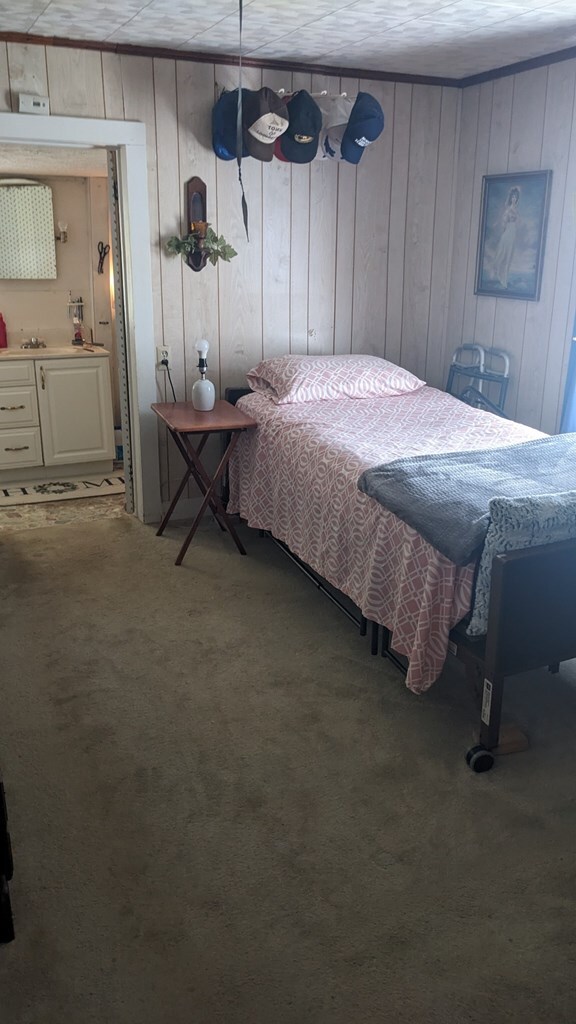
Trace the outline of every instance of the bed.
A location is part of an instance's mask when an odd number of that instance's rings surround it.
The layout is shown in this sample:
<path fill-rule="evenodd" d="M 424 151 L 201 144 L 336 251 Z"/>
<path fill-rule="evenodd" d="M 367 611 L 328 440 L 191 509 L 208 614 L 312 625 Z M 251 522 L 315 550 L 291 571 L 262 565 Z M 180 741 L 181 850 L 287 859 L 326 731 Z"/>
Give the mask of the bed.
<path fill-rule="evenodd" d="M 247 375 L 254 392 L 240 399 L 240 406 L 258 422 L 258 428 L 241 438 L 230 468 L 228 511 L 239 514 L 249 526 L 269 532 L 312 570 L 352 600 L 366 619 L 384 628 L 390 648 L 409 660 L 405 684 L 417 694 L 426 691 L 440 675 L 449 649 L 462 658 L 471 673 L 481 677 L 487 644 L 468 639 L 462 630 L 454 632 L 471 609 L 477 562 L 457 565 L 436 549 L 420 533 L 358 488 L 358 480 L 366 470 L 407 456 L 502 448 L 545 437 L 536 430 L 464 404 L 450 395 L 429 387 L 398 367 L 395 374 L 382 366 L 386 379 L 382 387 L 369 384 L 375 366 L 367 364 L 366 376 L 357 381 L 345 357 L 332 357 L 327 371 L 331 386 L 315 378 L 312 361 L 266 360 Z M 499 745 L 499 690 L 493 686 L 483 693 L 483 718 L 493 717 L 490 732 L 485 725 L 472 766 L 479 771 L 491 766 L 481 753 Z M 557 657 L 547 656 L 541 664 L 554 664 L 566 657 L 565 643 Z M 499 576 L 494 595 L 502 605 L 503 583 Z M 342 379 L 334 385 L 335 360 Z M 292 376 L 285 387 L 286 366 L 291 365 Z"/>

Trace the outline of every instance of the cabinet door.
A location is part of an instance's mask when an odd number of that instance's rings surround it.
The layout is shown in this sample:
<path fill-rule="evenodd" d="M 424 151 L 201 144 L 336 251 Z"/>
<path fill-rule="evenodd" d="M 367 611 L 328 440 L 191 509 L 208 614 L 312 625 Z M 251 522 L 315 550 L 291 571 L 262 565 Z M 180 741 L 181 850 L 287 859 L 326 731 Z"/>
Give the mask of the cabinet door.
<path fill-rule="evenodd" d="M 114 436 L 108 359 L 95 357 L 37 360 L 36 365 L 38 399 L 45 465 L 59 465 L 112 459 L 114 454 Z"/>

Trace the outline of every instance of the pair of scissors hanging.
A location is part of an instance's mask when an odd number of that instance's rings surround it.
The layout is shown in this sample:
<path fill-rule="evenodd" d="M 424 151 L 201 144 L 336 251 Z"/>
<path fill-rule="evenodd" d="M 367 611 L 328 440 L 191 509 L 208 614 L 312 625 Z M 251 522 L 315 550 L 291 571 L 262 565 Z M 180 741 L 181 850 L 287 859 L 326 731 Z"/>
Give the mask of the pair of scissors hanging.
<path fill-rule="evenodd" d="M 97 246 L 99 255 L 99 258 L 97 272 L 99 274 L 103 274 L 104 270 L 104 261 L 110 250 L 110 245 L 100 241 Z"/>

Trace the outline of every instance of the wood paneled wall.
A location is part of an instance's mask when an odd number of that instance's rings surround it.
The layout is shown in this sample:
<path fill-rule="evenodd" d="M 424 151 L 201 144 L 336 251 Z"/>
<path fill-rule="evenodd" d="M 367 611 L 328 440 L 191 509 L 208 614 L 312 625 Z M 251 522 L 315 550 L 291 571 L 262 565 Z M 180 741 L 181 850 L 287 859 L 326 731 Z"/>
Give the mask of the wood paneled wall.
<path fill-rule="evenodd" d="M 264 164 L 249 158 L 242 165 L 250 216 L 250 244 L 245 241 L 235 161 L 217 161 L 211 147 L 210 114 L 218 89 L 237 86 L 237 68 L 89 51 L 0 42 L 0 109 L 16 110 L 18 92 L 49 94 L 52 114 L 138 120 L 147 125 L 156 342 L 171 347 L 174 384 L 180 398 L 188 397 L 196 374 L 195 342 L 204 336 L 210 341 L 209 372 L 219 388 L 243 384 L 246 371 L 262 357 L 286 353 L 372 352 L 389 357 L 440 386 L 443 382 L 448 279 L 451 256 L 451 224 L 461 91 L 456 89 L 333 78 L 246 69 L 244 76 L 246 86 L 355 92 L 363 88 L 379 98 L 387 118 L 383 135 L 357 166 Z M 207 182 L 208 219 L 240 253 L 233 261 L 195 274 L 164 252 L 163 240 L 184 228 L 184 184 L 194 174 Z M 182 470 L 160 435 L 164 498 Z M 165 396 L 164 374 L 159 377 L 159 394 Z"/>
<path fill-rule="evenodd" d="M 507 351 L 511 357 L 511 383 L 505 411 L 513 418 L 552 433 L 558 429 L 570 343 L 576 306 L 576 280 L 573 273 L 576 250 L 576 134 L 572 129 L 575 113 L 576 61 L 570 60 L 465 89 L 463 93 L 455 219 L 446 362 L 452 349 L 463 342 L 473 342 Z M 553 176 L 540 301 L 534 302 L 474 295 L 474 288 L 482 180 L 482 175 L 551 168 Z"/>

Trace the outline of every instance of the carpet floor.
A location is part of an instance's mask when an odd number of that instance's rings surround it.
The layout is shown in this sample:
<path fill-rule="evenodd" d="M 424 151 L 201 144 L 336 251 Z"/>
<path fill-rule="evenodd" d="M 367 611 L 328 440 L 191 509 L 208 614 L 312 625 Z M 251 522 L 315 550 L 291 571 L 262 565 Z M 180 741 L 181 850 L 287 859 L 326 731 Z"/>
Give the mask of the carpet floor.
<path fill-rule="evenodd" d="M 153 530 L 127 517 L 101 522 L 75 523 L 0 535 L 0 751 L 15 857 L 12 895 L 18 939 L 0 950 L 0 1018 L 3 1024 L 485 1024 L 572 1023 L 576 991 L 574 961 L 576 805 L 573 756 L 576 701 L 572 665 L 555 677 L 536 672 L 510 682 L 507 704 L 533 739 L 529 752 L 499 760 L 493 772 L 475 777 L 463 762 L 476 718 L 473 696 L 455 666 L 425 696 L 412 695 L 393 666 L 369 655 L 369 645 L 267 540 L 245 530 L 247 559 L 213 525 L 201 530 L 181 568 L 172 565 L 184 531 L 156 539 Z"/>
<path fill-rule="evenodd" d="M 113 495 L 85 498 L 80 501 L 52 501 L 44 503 L 34 503 L 8 507 L 0 507 L 0 532 L 33 529 L 59 524 L 83 522 L 91 520 L 99 521 L 104 519 L 125 517 L 125 494 L 115 494 Z"/>

